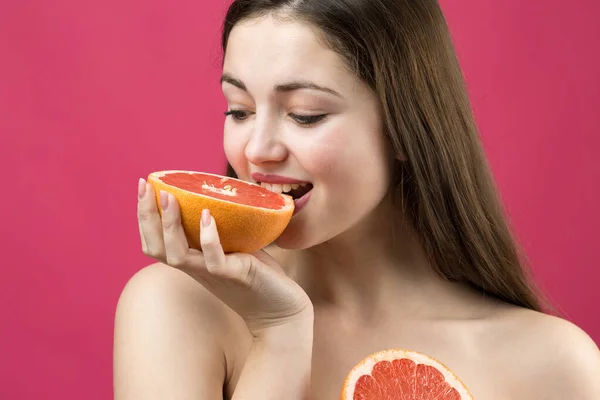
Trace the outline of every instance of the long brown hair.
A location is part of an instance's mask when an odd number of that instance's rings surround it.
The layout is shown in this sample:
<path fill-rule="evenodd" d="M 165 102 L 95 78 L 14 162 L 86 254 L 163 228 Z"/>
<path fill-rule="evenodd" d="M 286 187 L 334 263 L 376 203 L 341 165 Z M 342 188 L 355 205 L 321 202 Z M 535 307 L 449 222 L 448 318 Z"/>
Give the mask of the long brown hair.
<path fill-rule="evenodd" d="M 269 14 L 311 24 L 325 43 L 345 60 L 348 67 L 378 95 L 386 133 L 398 159 L 396 170 L 397 193 L 402 193 L 404 206 L 411 215 L 417 232 L 435 270 L 444 278 L 469 283 L 483 293 L 509 303 L 535 310 L 542 311 L 540 297 L 528 277 L 525 263 L 512 235 L 479 138 L 461 71 L 442 10 L 436 0 L 235 0 L 229 7 L 223 26 L 222 47 L 225 53 L 230 31 L 238 22 Z M 235 176 L 233 169 L 228 165 L 227 174 Z"/>

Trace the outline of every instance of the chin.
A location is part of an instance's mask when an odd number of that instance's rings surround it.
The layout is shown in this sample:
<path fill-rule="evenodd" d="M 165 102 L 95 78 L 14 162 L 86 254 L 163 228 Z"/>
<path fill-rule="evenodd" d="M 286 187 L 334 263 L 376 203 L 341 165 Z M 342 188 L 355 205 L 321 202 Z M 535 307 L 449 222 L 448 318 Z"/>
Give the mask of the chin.
<path fill-rule="evenodd" d="M 273 242 L 277 247 L 288 250 L 303 250 L 318 245 L 320 242 L 319 238 L 315 235 L 311 235 L 310 230 L 306 229 L 306 225 L 301 223 L 301 221 L 293 218 L 291 222 L 278 238 Z"/>
<path fill-rule="evenodd" d="M 313 244 L 300 232 L 295 231 L 291 229 L 287 229 L 273 242 L 277 247 L 288 250 L 302 250 L 310 247 L 315 244 Z"/>

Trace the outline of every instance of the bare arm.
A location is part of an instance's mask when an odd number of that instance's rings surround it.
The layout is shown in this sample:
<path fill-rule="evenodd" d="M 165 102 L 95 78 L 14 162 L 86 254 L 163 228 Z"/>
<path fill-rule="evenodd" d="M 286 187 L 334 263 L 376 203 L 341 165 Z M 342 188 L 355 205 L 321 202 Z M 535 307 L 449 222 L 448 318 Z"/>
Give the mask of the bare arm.
<path fill-rule="evenodd" d="M 173 268 L 158 264 L 144 269 L 134 276 L 127 285 L 118 303 L 115 321 L 114 356 L 114 400 L 195 399 L 222 399 L 224 386 L 228 376 L 225 348 L 228 341 L 242 340 L 241 334 L 235 335 L 237 330 L 247 335 L 245 326 L 232 324 L 228 309 L 193 279 Z M 234 392 L 233 400 L 308 399 L 312 344 L 312 319 L 309 314 L 306 319 L 271 328 L 258 340 L 253 341 Z"/>
<path fill-rule="evenodd" d="M 119 299 L 115 320 L 114 345 L 114 400 L 145 400 L 172 399 L 177 400 L 206 398 L 221 399 L 226 370 L 223 344 L 219 339 L 219 333 L 225 324 L 217 303 L 200 285 L 179 271 L 166 266 L 154 265 L 139 272 L 130 280 Z"/>

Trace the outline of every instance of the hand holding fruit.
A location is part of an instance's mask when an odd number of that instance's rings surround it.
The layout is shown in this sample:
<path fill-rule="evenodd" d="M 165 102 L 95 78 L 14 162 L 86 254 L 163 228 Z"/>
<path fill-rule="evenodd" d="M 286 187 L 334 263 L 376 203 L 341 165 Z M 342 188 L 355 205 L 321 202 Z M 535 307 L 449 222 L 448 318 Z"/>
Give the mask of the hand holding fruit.
<path fill-rule="evenodd" d="M 199 231 L 199 242 L 201 250 L 190 248 L 182 223 L 180 206 L 174 195 L 165 191 L 159 193 L 161 213 L 156 202 L 157 194 L 153 186 L 140 179 L 138 190 L 138 217 L 142 246 L 145 254 L 173 267 L 182 270 L 204 286 L 243 318 L 246 322 L 251 333 L 259 338 L 272 327 L 305 319 L 312 319 L 312 305 L 309 298 L 296 282 L 286 276 L 279 264 L 263 250 L 258 250 L 251 254 L 235 252 L 226 254 L 221 244 L 215 219 L 206 208 L 201 211 L 201 221 Z"/>

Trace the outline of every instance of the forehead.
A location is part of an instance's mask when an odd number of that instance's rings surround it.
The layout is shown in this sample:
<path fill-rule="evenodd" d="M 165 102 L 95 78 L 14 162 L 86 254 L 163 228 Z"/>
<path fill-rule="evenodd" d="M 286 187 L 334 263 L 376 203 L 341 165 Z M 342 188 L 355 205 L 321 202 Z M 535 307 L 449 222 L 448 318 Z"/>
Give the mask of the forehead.
<path fill-rule="evenodd" d="M 297 22 L 285 21 L 269 16 L 265 16 L 237 24 L 231 31 L 228 42 L 223 66 L 224 72 L 233 75 L 243 81 L 249 86 L 265 84 L 272 84 L 299 78 L 312 80 L 322 83 L 330 83 L 333 78 L 341 85 L 351 83 L 352 77 L 340 56 L 335 52 L 326 46 L 316 33 L 310 26 Z"/>

